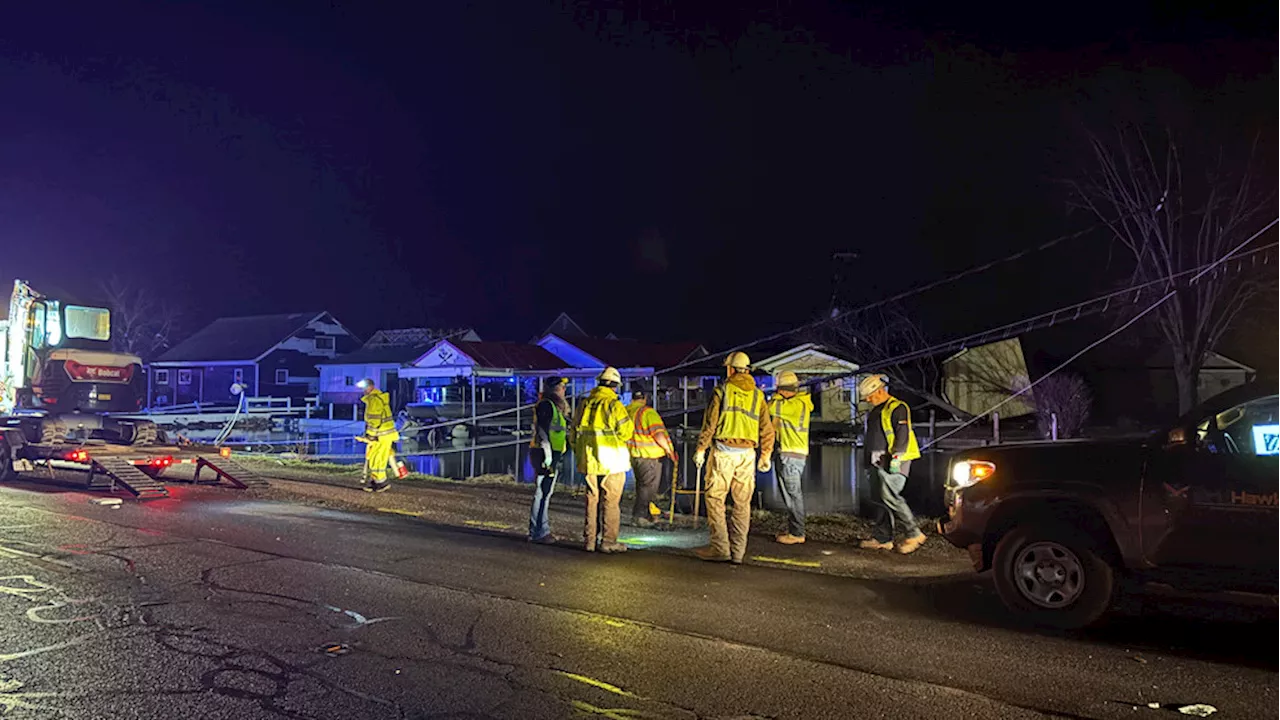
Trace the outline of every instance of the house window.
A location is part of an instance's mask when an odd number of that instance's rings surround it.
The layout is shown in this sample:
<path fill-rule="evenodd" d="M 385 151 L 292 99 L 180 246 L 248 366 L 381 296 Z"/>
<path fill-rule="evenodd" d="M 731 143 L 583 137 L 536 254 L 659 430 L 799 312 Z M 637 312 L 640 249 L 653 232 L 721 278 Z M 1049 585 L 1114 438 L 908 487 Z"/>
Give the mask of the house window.
<path fill-rule="evenodd" d="M 233 382 L 237 384 L 242 384 L 243 382 L 244 372 L 242 368 L 237 368 L 233 370 Z"/>
<path fill-rule="evenodd" d="M 354 380 L 353 376 L 344 376 L 344 385 L 348 387 L 354 386 Z"/>
<path fill-rule="evenodd" d="M 335 348 L 335 338 L 330 336 L 318 336 L 314 338 L 316 351 L 333 351 Z"/>
<path fill-rule="evenodd" d="M 164 385 L 168 385 L 170 380 L 169 377 L 169 371 L 166 369 L 158 369 L 154 371 L 154 377 L 153 379 L 155 384 Z"/>
<path fill-rule="evenodd" d="M 288 384 L 289 380 L 289 374 L 288 370 L 283 368 L 275 370 L 275 384 L 280 385 Z"/>
<path fill-rule="evenodd" d="M 192 384 L 192 371 L 189 369 L 178 369 L 178 385 L 188 385 Z"/>

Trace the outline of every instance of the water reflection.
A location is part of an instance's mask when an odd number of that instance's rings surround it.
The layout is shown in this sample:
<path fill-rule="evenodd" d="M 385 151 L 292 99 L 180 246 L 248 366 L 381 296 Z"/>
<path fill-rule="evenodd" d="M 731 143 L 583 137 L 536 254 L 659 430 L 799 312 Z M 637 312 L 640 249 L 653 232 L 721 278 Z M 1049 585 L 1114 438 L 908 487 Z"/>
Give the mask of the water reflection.
<path fill-rule="evenodd" d="M 866 470 L 860 465 L 861 450 L 852 443 L 846 441 L 813 444 L 802 483 L 807 511 L 812 514 L 831 513 L 865 514 L 870 508 L 870 491 Z M 433 448 L 406 437 L 398 443 L 397 454 L 413 472 L 454 479 L 490 474 L 514 475 L 522 482 L 533 482 L 534 470 L 529 460 L 528 443 L 470 450 L 470 439 L 457 439 Z M 300 435 L 282 432 L 236 433 L 227 441 L 241 451 L 253 452 L 293 453 L 340 464 L 361 464 L 364 446 L 348 435 Z M 905 494 L 918 513 L 938 513 L 941 494 L 940 474 L 945 474 L 946 459 L 925 457 L 914 464 Z M 785 507 L 777 487 L 775 472 L 757 473 L 757 503 L 768 509 L 782 511 Z M 681 488 L 693 488 L 693 441 L 680 442 L 679 476 Z M 478 439 L 480 445 L 513 443 L 509 436 L 486 436 Z M 666 493 L 670 487 L 673 464 L 665 460 L 661 492 Z M 582 477 L 573 472 L 572 484 L 582 484 Z M 627 489 L 633 486 L 633 477 L 628 472 Z M 196 437 L 190 439 L 208 441 L 213 439 Z M 568 461 L 572 467 L 572 453 Z"/>

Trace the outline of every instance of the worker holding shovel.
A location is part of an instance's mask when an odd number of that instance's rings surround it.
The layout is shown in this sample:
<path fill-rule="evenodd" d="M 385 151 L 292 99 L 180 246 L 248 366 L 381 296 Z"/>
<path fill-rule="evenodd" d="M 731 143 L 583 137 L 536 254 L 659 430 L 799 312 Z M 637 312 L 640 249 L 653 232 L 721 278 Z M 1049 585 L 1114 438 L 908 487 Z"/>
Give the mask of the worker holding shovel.
<path fill-rule="evenodd" d="M 365 406 L 365 434 L 356 440 L 366 443 L 364 476 L 369 481 L 364 487 L 365 492 L 380 492 L 388 490 L 387 469 L 394 462 L 393 445 L 400 437 L 396 427 L 388 393 L 380 391 L 372 379 L 364 379 L 357 384 L 364 391 L 361 401 Z"/>

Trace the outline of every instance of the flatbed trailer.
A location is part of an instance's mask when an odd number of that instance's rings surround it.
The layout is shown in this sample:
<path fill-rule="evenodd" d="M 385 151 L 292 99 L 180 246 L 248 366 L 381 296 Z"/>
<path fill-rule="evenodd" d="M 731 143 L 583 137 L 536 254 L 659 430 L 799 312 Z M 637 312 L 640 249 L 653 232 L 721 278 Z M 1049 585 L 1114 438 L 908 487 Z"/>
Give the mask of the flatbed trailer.
<path fill-rule="evenodd" d="M 170 496 L 165 483 L 225 485 L 241 489 L 267 486 L 267 480 L 235 460 L 229 448 L 191 445 L 146 446 L 142 447 L 90 441 L 79 443 L 30 443 L 20 430 L 0 427 L 0 481 L 22 478 L 37 481 L 51 477 L 54 471 L 83 472 L 86 476 L 85 488 L 89 490 L 112 492 L 123 490 L 139 500 L 158 499 Z M 193 465 L 190 481 L 166 475 L 174 466 Z"/>

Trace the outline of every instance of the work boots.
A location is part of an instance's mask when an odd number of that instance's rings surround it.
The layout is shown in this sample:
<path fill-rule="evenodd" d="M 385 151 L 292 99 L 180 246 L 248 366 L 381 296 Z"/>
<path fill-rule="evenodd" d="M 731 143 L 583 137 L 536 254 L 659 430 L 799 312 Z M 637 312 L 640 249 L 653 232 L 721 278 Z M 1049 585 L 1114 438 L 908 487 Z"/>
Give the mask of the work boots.
<path fill-rule="evenodd" d="M 775 540 L 779 543 L 785 545 L 803 544 L 805 541 L 805 536 L 796 536 L 788 533 L 786 534 L 781 534 L 776 536 Z"/>

